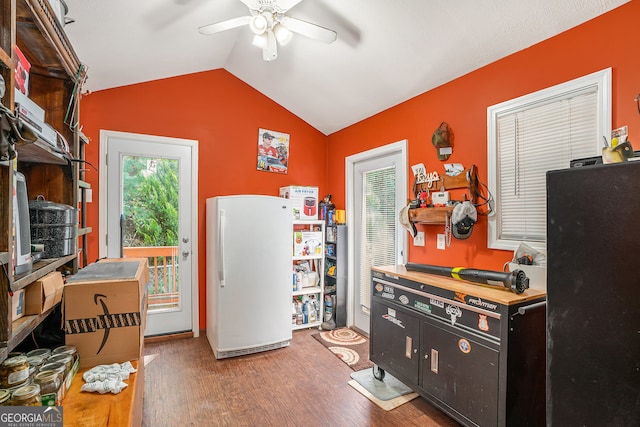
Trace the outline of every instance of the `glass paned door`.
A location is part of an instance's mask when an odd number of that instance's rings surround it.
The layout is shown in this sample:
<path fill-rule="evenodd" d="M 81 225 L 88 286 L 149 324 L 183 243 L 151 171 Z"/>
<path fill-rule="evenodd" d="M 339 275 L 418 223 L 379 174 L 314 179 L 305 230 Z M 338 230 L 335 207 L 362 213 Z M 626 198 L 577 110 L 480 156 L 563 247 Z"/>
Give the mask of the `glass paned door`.
<path fill-rule="evenodd" d="M 362 176 L 362 206 L 360 222 L 360 254 L 359 259 L 360 281 L 360 311 L 368 315 L 370 310 L 371 292 L 371 280 L 370 271 L 373 266 L 395 265 L 397 259 L 396 230 L 397 217 L 396 216 L 395 167 L 391 166 L 386 168 L 364 172 Z"/>
<path fill-rule="evenodd" d="M 193 331 L 193 272 L 192 249 L 194 229 L 192 225 L 192 152 L 195 148 L 182 140 L 144 135 L 113 133 L 117 135 L 107 138 L 107 257 L 147 258 L 150 272 L 150 280 L 147 290 L 148 311 L 145 335 L 151 336 Z"/>
<path fill-rule="evenodd" d="M 352 213 L 349 217 L 350 230 L 354 233 L 349 235 L 353 252 L 348 256 L 352 259 L 353 271 L 349 271 L 349 283 L 353 283 L 350 300 L 349 324 L 362 331 L 369 333 L 371 294 L 371 268 L 375 266 L 393 265 L 403 263 L 406 242 L 405 233 L 398 224 L 398 214 L 406 199 L 406 140 L 366 152 L 360 153 L 347 159 L 348 179 L 348 206 Z"/>

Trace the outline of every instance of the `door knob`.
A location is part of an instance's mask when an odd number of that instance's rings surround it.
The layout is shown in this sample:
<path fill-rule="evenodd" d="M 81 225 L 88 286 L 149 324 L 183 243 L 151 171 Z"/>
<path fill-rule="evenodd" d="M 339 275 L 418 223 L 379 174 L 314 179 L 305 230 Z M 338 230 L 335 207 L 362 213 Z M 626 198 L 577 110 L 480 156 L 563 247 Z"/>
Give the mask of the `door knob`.
<path fill-rule="evenodd" d="M 189 256 L 190 252 L 188 251 L 183 251 L 182 254 L 183 258 L 185 259 Z"/>

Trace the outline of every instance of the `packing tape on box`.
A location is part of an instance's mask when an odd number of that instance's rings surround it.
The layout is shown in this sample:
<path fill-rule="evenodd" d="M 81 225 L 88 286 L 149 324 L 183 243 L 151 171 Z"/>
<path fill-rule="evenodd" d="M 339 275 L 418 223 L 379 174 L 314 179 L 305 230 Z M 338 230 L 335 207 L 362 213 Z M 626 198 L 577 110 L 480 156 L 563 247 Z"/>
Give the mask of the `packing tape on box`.
<path fill-rule="evenodd" d="M 130 313 L 123 313 L 115 314 L 99 315 L 95 318 L 79 319 L 65 320 L 65 334 L 72 334 L 91 333 L 101 329 L 107 330 L 113 328 L 137 326 L 141 326 L 141 316 L 139 312 L 134 312 Z"/>

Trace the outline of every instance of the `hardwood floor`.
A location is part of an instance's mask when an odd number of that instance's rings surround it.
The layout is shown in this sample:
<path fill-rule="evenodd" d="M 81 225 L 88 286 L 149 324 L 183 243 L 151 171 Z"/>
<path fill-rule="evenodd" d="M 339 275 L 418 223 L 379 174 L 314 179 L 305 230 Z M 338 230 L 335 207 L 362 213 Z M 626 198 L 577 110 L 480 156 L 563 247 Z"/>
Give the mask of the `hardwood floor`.
<path fill-rule="evenodd" d="M 347 384 L 353 371 L 311 336 L 317 329 L 295 331 L 290 347 L 246 356 L 220 360 L 215 359 L 204 332 L 199 337 L 153 342 L 145 345 L 146 366 L 143 414 L 143 426 L 305 426 L 414 426 L 451 427 L 460 425 L 420 397 L 390 411 L 384 411 Z"/>

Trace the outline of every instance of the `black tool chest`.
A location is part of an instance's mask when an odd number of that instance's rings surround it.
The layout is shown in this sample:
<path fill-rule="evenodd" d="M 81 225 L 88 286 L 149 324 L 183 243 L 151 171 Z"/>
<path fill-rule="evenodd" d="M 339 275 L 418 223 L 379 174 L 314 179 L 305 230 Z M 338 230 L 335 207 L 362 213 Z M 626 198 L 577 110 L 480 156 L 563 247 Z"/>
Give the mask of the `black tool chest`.
<path fill-rule="evenodd" d="M 494 288 L 423 273 L 409 272 L 402 266 L 372 268 L 372 296 L 370 334 L 370 358 L 377 366 L 400 380 L 465 426 L 545 426 L 545 292 L 540 290 L 530 289 L 519 295 L 502 288 Z"/>

